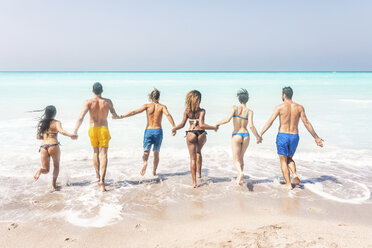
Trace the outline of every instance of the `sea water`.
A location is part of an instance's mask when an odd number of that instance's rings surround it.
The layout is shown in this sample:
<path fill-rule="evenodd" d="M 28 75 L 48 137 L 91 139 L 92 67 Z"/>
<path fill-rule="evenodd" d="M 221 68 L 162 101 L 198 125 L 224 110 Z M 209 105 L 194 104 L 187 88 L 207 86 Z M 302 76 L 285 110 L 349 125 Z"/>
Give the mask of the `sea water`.
<path fill-rule="evenodd" d="M 235 180 L 236 172 L 232 164 L 231 141 L 232 123 L 221 126 L 218 132 L 208 131 L 207 142 L 203 150 L 203 178 L 199 189 L 191 189 L 188 152 L 185 141 L 185 129 L 179 130 L 175 138 L 171 134 L 171 124 L 163 117 L 164 136 L 157 177 L 151 176 L 152 166 L 151 158 L 146 176 L 140 177 L 143 135 L 146 124 L 145 113 L 121 120 L 109 120 L 111 139 L 109 151 L 109 163 L 107 173 L 108 192 L 102 194 L 94 181 L 95 173 L 91 160 L 92 152 L 88 136 L 89 120 L 88 114 L 79 131 L 79 139 L 75 141 L 59 134 L 62 154 L 58 182 L 62 190 L 51 194 L 47 189 L 51 182 L 53 166 L 49 175 L 41 175 L 39 181 L 34 182 L 33 175 L 40 166 L 40 156 L 38 152 L 40 141 L 36 140 L 36 125 L 41 113 L 29 112 L 42 109 L 49 104 L 57 107 L 57 118 L 65 130 L 72 132 L 85 100 L 92 97 L 92 84 L 98 81 L 103 84 L 103 96 L 111 99 L 118 114 L 122 114 L 140 107 L 148 101 L 148 95 L 155 86 L 161 93 L 160 102 L 166 105 L 177 125 L 182 120 L 185 96 L 189 90 L 198 89 L 202 94 L 201 107 L 206 109 L 206 123 L 212 125 L 227 117 L 231 107 L 238 104 L 236 93 L 241 88 L 248 89 L 250 98 L 247 105 L 254 113 L 254 124 L 259 132 L 270 116 L 275 106 L 281 103 L 281 88 L 290 85 L 294 91 L 293 100 L 303 105 L 309 119 L 318 135 L 324 139 L 324 148 L 317 147 L 312 137 L 300 122 L 300 143 L 294 158 L 302 183 L 295 191 L 294 197 L 315 200 L 320 198 L 347 204 L 371 204 L 372 174 L 372 131 L 370 127 L 372 120 L 372 73 L 366 72 L 0 72 L 0 151 L 0 221 L 25 221 L 37 217 L 60 218 L 77 225 L 99 227 L 114 223 L 128 215 L 136 215 L 143 207 L 150 206 L 154 208 L 163 203 L 174 203 L 196 197 L 194 192 L 199 190 L 202 199 L 223 198 L 227 193 L 238 190 L 231 181 Z M 279 124 L 277 119 L 270 130 L 265 133 L 262 144 L 257 145 L 253 133 L 245 157 L 246 191 L 242 191 L 243 197 L 282 197 L 280 181 L 283 181 L 275 145 L 275 140 Z"/>

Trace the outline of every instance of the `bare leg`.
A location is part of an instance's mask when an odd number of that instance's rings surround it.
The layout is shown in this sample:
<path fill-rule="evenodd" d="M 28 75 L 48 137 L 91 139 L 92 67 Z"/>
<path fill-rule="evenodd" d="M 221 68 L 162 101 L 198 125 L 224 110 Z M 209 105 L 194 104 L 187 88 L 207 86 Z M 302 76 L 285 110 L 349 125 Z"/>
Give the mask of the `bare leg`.
<path fill-rule="evenodd" d="M 292 189 L 292 186 L 290 180 L 290 173 L 288 167 L 287 160 L 287 156 L 281 155 L 279 155 L 280 162 L 281 164 L 281 168 L 286 184 L 286 185 L 288 189 Z"/>
<path fill-rule="evenodd" d="M 196 152 L 196 161 L 198 174 L 198 178 L 201 178 L 202 164 L 202 155 L 201 151 L 203 147 L 206 142 L 207 138 L 206 137 L 206 133 L 202 133 L 198 138 L 198 142 Z"/>
<path fill-rule="evenodd" d="M 49 147 L 48 151 L 53 160 L 53 180 L 52 184 L 53 190 L 55 190 L 57 189 L 56 182 L 59 172 L 60 154 L 60 150 L 59 146 L 54 146 L 50 148 Z"/>
<path fill-rule="evenodd" d="M 143 162 L 143 166 L 140 173 L 143 177 L 145 175 L 148 163 L 148 159 L 149 157 L 150 151 L 144 151 L 143 158 L 142 156 Z"/>
<path fill-rule="evenodd" d="M 243 185 L 244 173 L 243 174 L 244 168 L 244 155 L 248 147 L 250 139 L 249 137 L 250 136 L 246 137 L 243 141 L 241 148 L 240 157 L 241 171 L 242 171 L 241 175 L 239 179 L 239 184 L 242 185 Z"/>
<path fill-rule="evenodd" d="M 37 171 L 34 176 L 35 181 L 38 180 L 41 174 L 47 174 L 49 172 L 50 166 L 50 156 L 48 152 L 48 151 L 43 148 L 40 151 L 41 159 L 41 163 L 42 167 L 39 169 Z"/>
<path fill-rule="evenodd" d="M 153 168 L 153 173 L 154 177 L 156 175 L 156 171 L 159 163 L 159 152 L 154 152 Z"/>
<path fill-rule="evenodd" d="M 242 142 L 242 137 L 238 135 L 234 135 L 232 138 L 232 143 L 233 161 L 234 165 L 236 168 L 238 172 L 237 178 L 236 181 L 237 184 L 240 184 L 240 182 L 244 176 L 242 169 L 241 161 L 240 156 L 241 158 Z"/>
<path fill-rule="evenodd" d="M 197 138 L 195 134 L 189 132 L 187 135 L 187 136 L 186 140 L 189 152 L 190 158 L 190 168 L 192 176 L 193 186 L 195 188 L 197 187 L 196 176 L 196 154 L 197 142 Z"/>
<path fill-rule="evenodd" d="M 288 166 L 290 169 L 292 173 L 292 175 L 294 182 L 295 185 L 299 185 L 300 184 L 300 180 L 296 172 L 296 170 L 295 161 L 293 160 L 292 156 L 288 156 L 288 162 L 287 160 Z"/>
<path fill-rule="evenodd" d="M 102 191 L 106 191 L 104 182 L 106 173 L 107 165 L 108 161 L 107 156 L 108 148 L 106 147 L 102 147 L 100 151 L 100 155 L 101 165 L 100 169 L 101 171 L 100 185 L 102 189 Z"/>
<path fill-rule="evenodd" d="M 93 147 L 93 163 L 96 173 L 96 179 L 98 183 L 100 180 L 100 166 L 99 151 L 99 147 Z"/>

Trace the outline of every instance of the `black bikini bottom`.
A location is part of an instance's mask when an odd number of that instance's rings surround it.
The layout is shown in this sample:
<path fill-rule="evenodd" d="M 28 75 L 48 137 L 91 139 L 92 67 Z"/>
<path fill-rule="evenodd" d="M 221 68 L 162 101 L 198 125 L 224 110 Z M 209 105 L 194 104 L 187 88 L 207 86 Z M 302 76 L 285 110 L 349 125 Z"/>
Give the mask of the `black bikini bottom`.
<path fill-rule="evenodd" d="M 188 130 L 190 131 L 186 131 L 186 136 L 188 132 L 190 132 L 194 134 L 198 137 L 202 134 L 207 132 L 204 130 Z"/>

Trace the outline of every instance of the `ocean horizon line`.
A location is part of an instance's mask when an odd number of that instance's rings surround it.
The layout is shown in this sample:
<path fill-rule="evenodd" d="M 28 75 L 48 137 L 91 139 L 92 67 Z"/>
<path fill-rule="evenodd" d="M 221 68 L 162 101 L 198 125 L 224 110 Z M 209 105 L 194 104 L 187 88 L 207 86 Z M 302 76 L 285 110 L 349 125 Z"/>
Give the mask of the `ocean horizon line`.
<path fill-rule="evenodd" d="M 121 70 L 19 70 L 21 71 L 13 70 L 3 70 L 5 71 L 0 70 L 0 73 L 372 73 L 372 70 L 368 71 L 364 70 L 359 71 L 353 70 L 313 70 L 315 71 L 309 70 L 279 70 L 260 70 L 254 71 L 246 70 L 248 71 L 234 70 L 176 70 L 133 70 L 129 71 Z"/>

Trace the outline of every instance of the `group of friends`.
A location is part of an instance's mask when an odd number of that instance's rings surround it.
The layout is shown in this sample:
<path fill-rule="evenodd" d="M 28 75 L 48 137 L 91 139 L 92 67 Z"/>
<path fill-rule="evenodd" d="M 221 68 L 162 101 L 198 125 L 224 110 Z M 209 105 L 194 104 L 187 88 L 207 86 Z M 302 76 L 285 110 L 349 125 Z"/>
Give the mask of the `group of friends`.
<path fill-rule="evenodd" d="M 201 93 L 195 89 L 186 94 L 184 117 L 179 125 L 175 125 L 174 121 L 166 106 L 159 103 L 160 93 L 156 88 L 149 95 L 150 102 L 137 109 L 122 115 L 117 114 L 110 99 L 102 97 L 103 87 L 98 81 L 93 86 L 94 97 L 85 101 L 83 109 L 78 119 L 73 133 L 69 133 L 62 128 L 61 122 L 55 119 L 57 109 L 51 105 L 46 107 L 37 127 L 37 139 L 43 140 L 40 147 L 41 165 L 33 177 L 37 181 L 41 174 L 47 174 L 50 169 L 50 161 L 53 160 L 53 179 L 52 186 L 54 190 L 57 188 L 56 183 L 59 172 L 60 154 L 59 142 L 57 138 L 58 132 L 73 139 L 78 139 L 78 131 L 87 113 L 90 115 L 90 127 L 88 132 L 93 150 L 93 164 L 95 169 L 97 181 L 100 185 L 102 191 L 106 191 L 105 184 L 105 178 L 108 160 L 107 154 L 111 137 L 109 132 L 107 118 L 110 111 L 113 119 L 123 119 L 146 111 L 147 121 L 143 142 L 143 164 L 140 174 L 145 175 L 151 148 L 153 147 L 153 175 L 155 175 L 159 162 L 159 154 L 163 138 L 162 123 L 162 116 L 166 116 L 172 126 L 172 135 L 176 136 L 176 131 L 182 128 L 189 122 L 189 128 L 186 132 L 186 142 L 190 157 L 190 166 L 193 187 L 197 188 L 197 177 L 202 178 L 202 149 L 207 140 L 206 130 L 218 130 L 220 126 L 233 121 L 232 143 L 233 161 L 238 173 L 236 183 L 243 186 L 244 172 L 244 156 L 250 141 L 248 126 L 255 137 L 257 144 L 261 143 L 263 134 L 270 128 L 275 119 L 279 116 L 280 124 L 276 140 L 277 151 L 286 186 L 289 190 L 293 188 L 290 177 L 291 171 L 294 185 L 300 184 L 300 180 L 296 172 L 296 166 L 293 158 L 299 141 L 298 128 L 300 118 L 307 129 L 313 137 L 318 146 L 323 147 L 323 141 L 316 133 L 306 116 L 304 107 L 292 100 L 293 92 L 292 87 L 283 87 L 281 94 L 283 103 L 277 106 L 260 133 L 256 130 L 253 120 L 253 111 L 246 106 L 250 96 L 245 88 L 238 91 L 237 96 L 239 104 L 232 106 L 227 118 L 214 125 L 205 124 L 206 110 L 200 107 L 201 99 Z"/>

